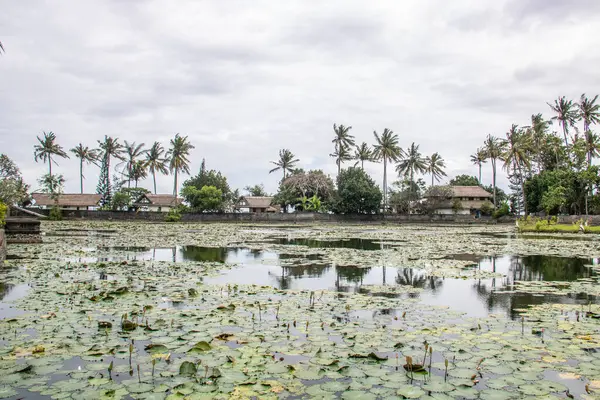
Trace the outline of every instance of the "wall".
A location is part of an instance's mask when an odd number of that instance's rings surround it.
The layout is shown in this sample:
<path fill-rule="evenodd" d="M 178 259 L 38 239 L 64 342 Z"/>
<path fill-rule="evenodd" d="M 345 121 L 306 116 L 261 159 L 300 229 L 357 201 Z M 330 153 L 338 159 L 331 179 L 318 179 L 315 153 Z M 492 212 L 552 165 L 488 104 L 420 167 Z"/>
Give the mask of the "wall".
<path fill-rule="evenodd" d="M 7 252 L 6 247 L 6 238 L 4 229 L 0 229 L 0 262 L 5 261 Z"/>
<path fill-rule="evenodd" d="M 318 222 L 341 223 L 442 223 L 496 223 L 489 218 L 476 219 L 471 215 L 401 215 L 397 214 L 379 215 L 344 215 L 311 213 L 304 213 L 204 213 L 182 214 L 182 222 L 247 222 L 282 223 L 307 223 Z M 68 220 L 82 219 L 93 220 L 117 220 L 164 221 L 166 213 L 150 212 L 130 212 L 92 211 L 82 210 L 78 211 L 63 212 L 63 219 Z M 44 209 L 43 213 L 48 213 Z"/>

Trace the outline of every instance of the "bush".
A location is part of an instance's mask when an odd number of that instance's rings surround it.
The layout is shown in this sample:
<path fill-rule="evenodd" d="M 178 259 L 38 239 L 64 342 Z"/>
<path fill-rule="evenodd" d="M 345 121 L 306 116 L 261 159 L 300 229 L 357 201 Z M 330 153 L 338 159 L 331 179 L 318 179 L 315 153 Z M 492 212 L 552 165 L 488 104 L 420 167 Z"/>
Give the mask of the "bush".
<path fill-rule="evenodd" d="M 6 216 L 8 212 L 8 205 L 7 207 L 4 203 L 0 202 L 0 227 L 4 226 L 5 224 Z"/>
<path fill-rule="evenodd" d="M 463 210 L 463 207 L 461 201 L 457 198 L 455 198 L 452 203 L 452 209 L 454 214 L 458 214 L 459 211 Z"/>
<path fill-rule="evenodd" d="M 492 215 L 493 211 L 494 213 L 494 208 L 493 204 L 489 201 L 484 201 L 486 202 L 482 203 L 480 210 L 483 215 Z"/>
<path fill-rule="evenodd" d="M 49 214 L 49 220 L 55 221 L 59 221 L 62 220 L 62 214 L 61 209 L 57 206 L 56 205 L 52 207 Z"/>
<path fill-rule="evenodd" d="M 180 222 L 182 217 L 180 211 L 177 209 L 171 209 L 167 214 L 165 217 L 165 222 Z"/>
<path fill-rule="evenodd" d="M 510 211 L 509 204 L 506 202 L 504 202 L 498 209 L 497 208 L 493 214 L 493 218 L 497 219 L 504 216 L 509 215 Z"/>

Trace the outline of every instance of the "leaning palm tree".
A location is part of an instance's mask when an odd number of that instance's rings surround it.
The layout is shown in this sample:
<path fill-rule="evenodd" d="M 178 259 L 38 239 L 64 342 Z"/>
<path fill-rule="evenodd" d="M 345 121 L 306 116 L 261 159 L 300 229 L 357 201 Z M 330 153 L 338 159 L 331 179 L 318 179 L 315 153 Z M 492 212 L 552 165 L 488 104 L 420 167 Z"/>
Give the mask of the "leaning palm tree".
<path fill-rule="evenodd" d="M 362 168 L 364 171 L 364 162 L 367 161 L 372 161 L 373 159 L 373 152 L 372 150 L 366 142 L 363 142 L 360 146 L 356 146 L 354 157 L 354 159 L 358 161 L 355 165 L 355 166 L 360 162 L 361 166 L 361 170 Z"/>
<path fill-rule="evenodd" d="M 473 164 L 478 166 L 479 173 L 478 178 L 478 179 L 480 186 L 482 182 L 481 180 L 481 176 L 482 164 L 486 162 L 486 157 L 485 150 L 482 148 L 478 148 L 475 154 L 471 155 L 471 161 Z"/>
<path fill-rule="evenodd" d="M 352 126 L 337 125 L 334 123 L 333 127 L 335 135 L 332 141 L 335 146 L 335 151 L 331 155 L 332 157 L 336 157 L 336 163 L 338 167 L 338 176 L 341 170 L 341 162 L 349 160 L 350 158 L 341 160 L 340 155 L 345 155 L 349 154 L 349 149 L 355 145 L 354 136 L 349 134 L 349 132 L 352 128 Z"/>
<path fill-rule="evenodd" d="M 495 207 L 496 205 L 496 166 L 497 160 L 501 158 L 503 154 L 505 145 L 503 141 L 489 134 L 484 142 L 484 147 L 487 160 L 488 158 L 491 162 L 492 169 L 493 201 Z"/>
<path fill-rule="evenodd" d="M 384 171 L 383 178 L 383 192 L 384 194 L 383 199 L 384 211 L 387 210 L 387 162 L 390 161 L 395 162 L 403 155 L 403 151 L 398 144 L 398 136 L 391 130 L 386 127 L 380 137 L 375 130 L 373 133 L 376 142 L 372 149 L 374 149 L 373 154 L 375 160 L 383 160 Z"/>
<path fill-rule="evenodd" d="M 148 169 L 152 175 L 153 179 L 154 194 L 157 194 L 156 183 L 156 172 L 163 174 L 168 174 L 167 160 L 163 156 L 165 151 L 159 142 L 154 142 L 150 149 L 146 152 L 146 164 Z"/>
<path fill-rule="evenodd" d="M 167 157 L 169 161 L 169 170 L 174 173 L 174 186 L 173 193 L 177 198 L 178 192 L 177 180 L 178 178 L 178 172 L 181 171 L 189 174 L 189 161 L 188 157 L 191 150 L 195 148 L 188 140 L 188 136 L 181 136 L 178 132 L 174 138 L 169 141 L 171 146 L 167 153 Z"/>
<path fill-rule="evenodd" d="M 413 188 L 414 177 L 415 173 L 422 173 L 426 171 L 427 167 L 426 162 L 419 151 L 419 145 L 417 145 L 413 142 L 411 145 L 402 156 L 399 163 L 396 168 L 397 172 L 405 177 L 410 179 L 411 192 Z"/>
<path fill-rule="evenodd" d="M 123 145 L 119 143 L 118 138 L 116 138 L 105 136 L 104 141 L 98 141 L 100 152 L 98 159 L 101 160 L 101 169 L 100 178 L 97 190 L 103 197 L 103 203 L 110 202 L 111 198 L 111 185 L 110 174 L 111 158 L 113 157 L 119 160 L 123 160 Z"/>
<path fill-rule="evenodd" d="M 578 104 L 579 110 L 579 114 L 580 118 L 583 122 L 584 126 L 584 133 L 590 130 L 591 125 L 600 123 L 600 105 L 595 103 L 599 97 L 597 94 L 593 99 L 588 99 L 585 94 L 582 94 L 580 100 Z"/>
<path fill-rule="evenodd" d="M 124 154 L 125 158 L 124 163 L 124 172 L 127 178 L 128 186 L 129 188 L 133 179 L 133 170 L 134 166 L 137 162 L 139 157 L 145 154 L 146 150 L 143 149 L 145 143 L 136 144 L 135 142 L 129 143 L 126 139 L 124 142 Z"/>
<path fill-rule="evenodd" d="M 575 127 L 576 122 L 579 120 L 580 116 L 575 104 L 571 100 L 567 100 L 563 95 L 559 99 L 554 101 L 554 104 L 547 103 L 551 108 L 557 115 L 551 118 L 553 120 L 557 120 L 562 127 L 564 138 L 565 146 L 568 146 L 568 139 L 567 139 L 570 126 L 571 127 Z"/>
<path fill-rule="evenodd" d="M 98 149 L 90 149 L 89 147 L 85 146 L 80 142 L 76 147 L 69 149 L 76 157 L 80 159 L 80 191 L 82 195 L 84 191 L 83 181 L 84 179 L 83 170 L 83 166 L 84 162 L 88 164 L 91 163 L 95 163 L 98 158 Z"/>
<path fill-rule="evenodd" d="M 61 146 L 56 143 L 55 144 L 56 136 L 51 130 L 49 133 L 43 132 L 43 139 L 37 136 L 38 144 L 34 145 L 34 158 L 37 163 L 40 159 L 44 162 L 48 162 L 49 170 L 49 176 L 52 177 L 52 163 L 58 165 L 56 161 L 52 159 L 53 156 L 65 158 L 69 158 L 68 154 L 63 150 L 62 146 Z"/>
<path fill-rule="evenodd" d="M 439 153 L 435 152 L 431 157 L 427 156 L 425 160 L 426 170 L 427 173 L 431 174 L 431 186 L 434 186 L 434 180 L 439 181 L 442 176 L 447 176 L 444 170 L 445 166 L 445 162 Z"/>
<path fill-rule="evenodd" d="M 532 140 L 525 130 L 519 129 L 517 125 L 513 124 L 510 129 L 506 134 L 507 140 L 506 138 L 504 149 L 502 156 L 504 163 L 503 167 L 509 172 L 511 167 L 514 172 L 518 172 L 523 199 L 524 209 L 525 215 L 527 215 L 527 207 L 526 194 L 524 188 L 524 169 L 530 170 L 531 164 L 530 154 L 532 149 Z"/>
<path fill-rule="evenodd" d="M 293 153 L 288 149 L 281 149 L 279 152 L 279 161 L 271 161 L 276 167 L 270 170 L 269 173 L 275 172 L 282 169 L 283 175 L 282 183 L 286 178 L 288 172 L 292 173 L 296 165 L 299 161 Z"/>

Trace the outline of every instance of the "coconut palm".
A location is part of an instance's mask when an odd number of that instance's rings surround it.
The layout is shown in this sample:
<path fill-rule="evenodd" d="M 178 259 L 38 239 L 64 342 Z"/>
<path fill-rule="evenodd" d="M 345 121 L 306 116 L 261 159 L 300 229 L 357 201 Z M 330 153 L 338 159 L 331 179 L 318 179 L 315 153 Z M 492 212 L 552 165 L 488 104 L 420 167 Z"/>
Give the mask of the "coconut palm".
<path fill-rule="evenodd" d="M 67 154 L 59 144 L 55 143 L 56 139 L 56 135 L 51 131 L 47 133 L 43 131 L 43 137 L 41 138 L 37 135 L 38 144 L 34 145 L 34 159 L 37 163 L 40 159 L 44 162 L 48 162 L 49 170 L 49 176 L 52 176 L 52 163 L 58 165 L 56 161 L 52 159 L 53 156 L 65 158 L 69 158 L 68 154 Z"/>
<path fill-rule="evenodd" d="M 131 172 L 130 179 L 134 181 L 135 183 L 135 189 L 136 187 L 137 189 L 139 180 L 145 179 L 147 176 L 147 170 L 148 168 L 146 160 L 136 160 L 131 168 Z"/>
<path fill-rule="evenodd" d="M 5 50 L 3 46 L 2 42 L 0 42 L 0 53 L 4 53 L 3 52 L 5 53 Z"/>
<path fill-rule="evenodd" d="M 364 162 L 367 161 L 372 161 L 373 159 L 373 152 L 372 150 L 366 142 L 363 142 L 360 146 L 356 146 L 354 157 L 354 159 L 358 161 L 355 165 L 355 166 L 360 162 L 361 166 L 361 170 L 362 168 L 364 171 Z"/>
<path fill-rule="evenodd" d="M 425 160 L 419 151 L 419 145 L 417 145 L 413 142 L 411 145 L 401 157 L 399 163 L 396 168 L 397 172 L 405 177 L 410 179 L 412 189 L 412 182 L 414 182 L 414 173 L 424 173 L 427 169 L 427 165 Z"/>
<path fill-rule="evenodd" d="M 123 153 L 123 145 L 119 143 L 118 138 L 116 138 L 105 136 L 104 141 L 98 141 L 100 152 L 99 158 L 101 161 L 101 170 L 100 181 L 98 187 L 98 192 L 104 196 L 103 201 L 110 201 L 111 197 L 110 192 L 110 187 L 111 183 L 110 176 L 111 156 L 119 160 L 124 160 Z"/>
<path fill-rule="evenodd" d="M 493 201 L 495 207 L 496 205 L 496 166 L 497 160 L 501 158 L 503 154 L 505 145 L 503 141 L 489 134 L 484 142 L 484 146 L 486 157 L 491 163 L 492 169 Z"/>
<path fill-rule="evenodd" d="M 518 125 L 513 124 L 510 129 L 506 134 L 507 138 L 502 156 L 504 163 L 503 168 L 509 171 L 512 167 L 514 171 L 519 173 L 520 184 L 523 197 L 524 209 L 525 215 L 527 215 L 527 207 L 526 194 L 524 188 L 524 169 L 529 170 L 531 166 L 530 154 L 532 145 L 531 137 L 524 129 L 519 129 Z"/>
<path fill-rule="evenodd" d="M 482 168 L 482 164 L 486 162 L 486 157 L 485 150 L 482 148 L 478 148 L 475 154 L 471 155 L 471 161 L 473 164 L 478 166 L 479 173 L 478 178 L 479 184 L 482 184 L 481 175 Z"/>
<path fill-rule="evenodd" d="M 445 162 L 439 153 L 435 152 L 431 157 L 426 157 L 425 162 L 426 167 L 425 169 L 427 173 L 431 174 L 431 186 L 434 186 L 434 180 L 439 181 L 442 176 L 447 176 L 444 170 L 445 166 Z"/>
<path fill-rule="evenodd" d="M 546 120 L 543 117 L 541 113 L 531 115 L 531 125 L 527 127 L 531 140 L 534 151 L 536 155 L 536 161 L 538 168 L 541 173 L 542 163 L 542 155 L 544 147 L 546 144 L 548 131 L 552 121 Z"/>
<path fill-rule="evenodd" d="M 584 127 L 584 133 L 590 130 L 591 125 L 600 123 L 600 105 L 595 103 L 599 97 L 597 94 L 593 99 L 588 99 L 585 94 L 582 94 L 580 100 L 578 104 L 579 110 L 579 118 L 583 121 Z"/>
<path fill-rule="evenodd" d="M 271 173 L 281 170 L 283 171 L 283 176 L 282 183 L 286 178 L 288 172 L 293 172 L 297 163 L 300 161 L 296 157 L 289 149 L 281 149 L 279 152 L 279 160 L 270 162 L 276 166 L 268 172 Z"/>
<path fill-rule="evenodd" d="M 579 120 L 580 116 L 575 104 L 571 100 L 567 100 L 563 95 L 559 99 L 554 101 L 554 104 L 547 103 L 551 108 L 557 115 L 551 118 L 553 120 L 557 120 L 562 127 L 564 138 L 565 146 L 568 146 L 568 132 L 570 127 L 575 127 L 576 122 Z"/>
<path fill-rule="evenodd" d="M 174 186 L 173 193 L 177 198 L 178 192 L 177 182 L 179 170 L 188 174 L 189 174 L 189 161 L 188 157 L 191 150 L 195 148 L 188 140 L 188 136 L 181 136 L 178 132 L 174 138 L 169 141 L 171 146 L 167 153 L 167 157 L 169 161 L 169 170 L 174 173 Z"/>
<path fill-rule="evenodd" d="M 600 137 L 596 134 L 591 131 L 592 130 L 587 130 L 584 137 L 587 156 L 588 167 L 591 166 L 592 160 L 600 155 Z"/>
<path fill-rule="evenodd" d="M 337 125 L 334 123 L 333 127 L 335 135 L 332 141 L 335 146 L 335 151 L 329 156 L 336 158 L 336 163 L 338 167 L 338 176 L 341 170 L 341 163 L 352 159 L 350 153 L 349 149 L 355 145 L 354 136 L 349 134 L 349 132 L 352 128 L 352 126 Z"/>
<path fill-rule="evenodd" d="M 80 142 L 76 147 L 69 149 L 76 157 L 80 159 L 80 191 L 82 195 L 84 192 L 83 180 L 84 180 L 83 170 L 83 166 L 84 162 L 88 164 L 96 162 L 98 155 L 98 149 L 90 149 L 89 147 L 85 146 Z"/>
<path fill-rule="evenodd" d="M 146 164 L 148 169 L 152 175 L 153 181 L 154 193 L 157 194 L 156 183 L 156 173 L 158 172 L 162 174 L 168 174 L 167 159 L 163 157 L 165 151 L 159 142 L 154 142 L 150 149 L 146 153 Z"/>
<path fill-rule="evenodd" d="M 129 143 L 126 139 L 124 142 L 124 154 L 125 158 L 124 163 L 124 172 L 127 177 L 128 187 L 130 187 L 131 182 L 133 179 L 133 170 L 134 166 L 137 162 L 139 157 L 143 156 L 147 151 L 143 149 L 145 143 L 136 144 L 135 142 Z"/>
<path fill-rule="evenodd" d="M 375 130 L 373 133 L 376 141 L 373 147 L 373 156 L 374 160 L 383 160 L 384 171 L 383 178 L 383 195 L 384 211 L 387 210 L 387 165 L 388 161 L 396 162 L 404 153 L 398 144 L 398 136 L 391 130 L 386 127 L 380 137 Z"/>

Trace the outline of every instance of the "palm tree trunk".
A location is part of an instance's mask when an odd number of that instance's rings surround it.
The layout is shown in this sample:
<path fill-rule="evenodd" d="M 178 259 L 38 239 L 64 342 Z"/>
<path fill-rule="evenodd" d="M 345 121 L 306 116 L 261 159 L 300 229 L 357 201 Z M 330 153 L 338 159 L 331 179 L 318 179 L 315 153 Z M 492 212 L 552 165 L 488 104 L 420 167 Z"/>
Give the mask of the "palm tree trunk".
<path fill-rule="evenodd" d="M 431 179 L 432 181 L 431 186 L 434 186 L 434 174 L 432 173 Z"/>
<path fill-rule="evenodd" d="M 493 172 L 493 199 L 494 207 L 496 207 L 497 206 L 496 201 L 496 163 L 494 158 L 491 159 L 491 160 Z"/>
<path fill-rule="evenodd" d="M 526 218 L 528 214 L 527 207 L 527 202 L 526 195 L 524 187 L 524 177 L 522 173 L 522 170 L 521 165 L 518 165 L 518 171 L 519 169 L 521 187 L 522 191 L 523 201 L 523 207 L 524 215 Z"/>
<path fill-rule="evenodd" d="M 341 160 L 338 158 L 337 162 L 338 166 L 338 176 L 340 175 L 341 169 Z"/>
<path fill-rule="evenodd" d="M 49 168 L 49 175 L 51 178 L 52 174 L 52 167 L 51 158 L 52 157 L 48 156 Z"/>
<path fill-rule="evenodd" d="M 107 170 L 106 183 L 106 187 L 107 199 L 111 199 L 111 190 L 110 171 L 110 154 L 107 154 Z"/>
<path fill-rule="evenodd" d="M 563 132 L 565 143 L 565 147 L 568 147 L 567 133 L 566 126 L 563 122 Z"/>
<path fill-rule="evenodd" d="M 384 156 L 383 160 L 384 166 L 383 184 L 384 202 L 383 200 L 384 206 L 384 213 L 386 212 L 387 208 L 387 158 Z"/>
<path fill-rule="evenodd" d="M 153 178 L 154 194 L 157 194 L 156 186 L 156 182 L 155 171 L 153 170 L 152 172 Z"/>
<path fill-rule="evenodd" d="M 411 200 L 414 200 L 413 195 L 412 197 L 413 187 L 414 171 L 411 167 L 410 179 L 410 183 L 411 191 L 410 189 L 411 195 Z"/>
<path fill-rule="evenodd" d="M 178 170 L 179 169 L 175 168 L 174 179 L 174 187 L 173 192 L 175 197 L 177 197 L 177 176 Z"/>
<path fill-rule="evenodd" d="M 361 168 L 364 172 L 364 160 L 361 160 Z"/>
<path fill-rule="evenodd" d="M 83 174 L 82 170 L 83 166 L 83 158 L 81 158 L 80 163 L 80 186 L 81 194 L 83 194 Z"/>
<path fill-rule="evenodd" d="M 479 162 L 479 182 L 480 186 L 482 184 L 481 179 L 481 175 L 482 167 L 481 162 Z"/>

